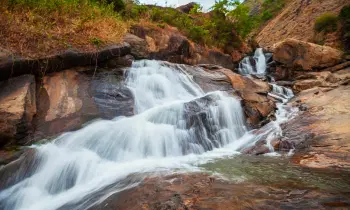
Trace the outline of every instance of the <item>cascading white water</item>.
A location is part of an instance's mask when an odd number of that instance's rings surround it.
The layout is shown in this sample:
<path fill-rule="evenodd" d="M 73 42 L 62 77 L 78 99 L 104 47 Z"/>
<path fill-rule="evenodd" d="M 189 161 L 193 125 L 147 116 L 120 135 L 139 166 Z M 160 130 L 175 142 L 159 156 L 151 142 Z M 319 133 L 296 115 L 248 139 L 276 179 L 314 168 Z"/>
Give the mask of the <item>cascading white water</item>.
<path fill-rule="evenodd" d="M 258 50 L 257 48 L 254 54 L 254 58 L 256 62 L 256 67 L 258 75 L 259 74 L 264 74 L 266 70 L 266 59 L 262 48 L 258 48 Z"/>
<path fill-rule="evenodd" d="M 240 62 L 238 71 L 242 74 L 244 75 L 255 74 L 265 74 L 266 72 L 266 59 L 262 48 L 257 48 L 254 53 L 254 56 L 252 57 L 248 56 L 246 57 Z"/>
<path fill-rule="evenodd" d="M 242 109 L 239 101 L 235 98 L 226 96 L 224 92 L 214 92 L 205 94 L 187 75 L 174 65 L 164 65 L 159 61 L 137 61 L 128 71 L 126 82 L 133 93 L 135 98 L 135 116 L 105 120 L 96 121 L 77 131 L 63 134 L 52 142 L 39 146 L 35 146 L 36 152 L 35 158 L 36 166 L 31 176 L 24 178 L 19 177 L 20 181 L 0 192 L 0 208 L 7 210 L 46 210 L 62 208 L 67 205 L 80 201 L 112 184 L 116 185 L 128 176 L 135 173 L 152 172 L 165 169 L 187 167 L 190 162 L 206 152 L 229 144 L 233 152 L 250 140 L 242 137 L 246 132 Z M 81 204 L 68 209 L 86 209 L 92 202 Z M 136 182 L 129 185 L 122 185 L 113 191 L 122 190 L 126 187 L 135 186 Z"/>
<path fill-rule="evenodd" d="M 285 105 L 286 102 L 294 96 L 293 92 L 291 89 L 274 84 L 270 84 L 272 87 L 272 91 L 268 94 L 272 97 L 280 101 L 280 103 L 276 103 L 277 110 L 275 116 L 276 116 L 276 120 L 269 123 L 260 129 L 260 134 L 255 136 L 255 141 L 251 141 L 246 147 L 252 146 L 257 141 L 263 138 L 267 140 L 267 146 L 269 146 L 270 151 L 273 153 L 274 149 L 271 145 L 271 141 L 282 136 L 283 136 L 282 130 L 280 125 L 294 116 L 296 112 L 296 108 L 291 108 Z M 238 70 L 240 74 L 245 75 L 262 75 L 266 76 L 267 72 L 267 65 L 266 61 L 273 56 L 269 54 L 265 55 L 262 48 L 258 48 L 255 52 L 253 57 L 249 56 L 246 57 L 240 62 Z M 274 78 L 270 77 L 273 82 Z"/>

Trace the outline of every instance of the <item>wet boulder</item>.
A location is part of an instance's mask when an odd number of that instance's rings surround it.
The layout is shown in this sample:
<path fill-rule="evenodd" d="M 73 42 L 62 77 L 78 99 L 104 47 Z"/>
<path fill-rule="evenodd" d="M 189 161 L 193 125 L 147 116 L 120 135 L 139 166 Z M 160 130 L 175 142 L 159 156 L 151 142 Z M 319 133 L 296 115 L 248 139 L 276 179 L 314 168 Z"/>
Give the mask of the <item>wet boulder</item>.
<path fill-rule="evenodd" d="M 211 108 L 218 105 L 216 100 L 219 100 L 218 96 L 214 94 L 210 94 L 198 99 L 188 102 L 184 104 L 184 117 L 186 120 L 186 129 L 192 130 L 193 134 L 188 141 L 184 141 L 184 143 L 189 145 L 183 145 L 184 153 L 187 154 L 186 150 L 193 144 L 197 144 L 202 146 L 206 151 L 212 150 L 212 149 L 221 146 L 219 140 L 215 134 L 219 131 L 219 127 L 215 125 L 215 116 L 213 116 L 211 112 Z"/>
<path fill-rule="evenodd" d="M 260 155 L 265 154 L 270 152 L 270 150 L 265 139 L 262 139 L 258 141 L 253 145 L 242 150 L 241 153 L 243 154 L 256 155 Z"/>
<path fill-rule="evenodd" d="M 36 113 L 36 101 L 35 80 L 33 75 L 21 75 L 23 76 L 16 77 L 0 83 L 0 112 L 1 116 L 0 123 L 0 147 L 11 142 L 18 144 L 25 144 L 29 139 L 27 138 L 33 131 L 32 123 L 33 117 Z"/>
<path fill-rule="evenodd" d="M 268 95 L 271 89 L 271 87 L 267 82 L 256 79 L 250 77 L 246 77 L 235 73 L 228 69 L 223 68 L 216 71 L 224 73 L 228 78 L 233 88 L 242 99 L 242 102 L 247 120 L 249 126 L 253 128 L 262 127 L 261 121 L 265 121 L 264 125 L 269 121 L 271 116 L 273 115 L 276 108 L 275 103 Z"/>

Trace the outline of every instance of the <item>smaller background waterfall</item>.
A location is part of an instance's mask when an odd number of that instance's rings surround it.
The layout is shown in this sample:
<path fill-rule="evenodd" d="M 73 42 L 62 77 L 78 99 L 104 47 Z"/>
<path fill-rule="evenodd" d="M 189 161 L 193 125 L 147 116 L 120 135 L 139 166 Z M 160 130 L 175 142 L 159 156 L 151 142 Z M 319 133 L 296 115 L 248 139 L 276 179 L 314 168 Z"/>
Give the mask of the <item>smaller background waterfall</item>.
<path fill-rule="evenodd" d="M 240 63 L 239 65 L 238 72 L 243 75 L 266 75 L 267 63 L 271 58 L 273 56 L 269 53 L 264 53 L 262 48 L 257 48 L 255 51 L 253 56 L 248 56 L 243 59 Z"/>
<path fill-rule="evenodd" d="M 261 140 L 266 140 L 266 143 L 269 148 L 270 152 L 274 152 L 274 149 L 270 142 L 283 136 L 282 130 L 280 125 L 295 116 L 297 109 L 287 106 L 286 104 L 294 95 L 292 90 L 288 88 L 280 86 L 274 83 L 274 78 L 270 76 L 269 78 L 271 81 L 270 85 L 272 86 L 271 91 L 269 95 L 279 101 L 276 105 L 277 109 L 275 114 L 276 120 L 272 121 L 266 125 L 259 129 L 259 134 L 255 136 L 255 141 L 250 142 L 245 148 L 251 147 L 257 142 Z M 248 76 L 252 75 L 257 76 L 262 79 L 267 79 L 268 73 L 267 69 L 268 67 L 268 63 L 272 57 L 272 53 L 264 53 L 262 48 L 257 48 L 253 56 L 247 56 L 240 62 L 238 71 L 240 74 Z"/>

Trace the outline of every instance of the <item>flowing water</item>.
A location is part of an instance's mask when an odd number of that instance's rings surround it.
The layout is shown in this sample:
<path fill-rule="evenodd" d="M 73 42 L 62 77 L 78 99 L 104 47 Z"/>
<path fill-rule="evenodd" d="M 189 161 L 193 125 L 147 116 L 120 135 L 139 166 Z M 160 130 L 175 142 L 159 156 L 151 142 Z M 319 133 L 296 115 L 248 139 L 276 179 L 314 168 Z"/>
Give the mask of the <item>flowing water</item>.
<path fill-rule="evenodd" d="M 266 125 L 258 136 L 247 130 L 241 105 L 239 100 L 222 92 L 216 92 L 204 93 L 201 89 L 183 69 L 193 67 L 165 64 L 160 61 L 136 61 L 128 71 L 126 83 L 133 94 L 135 99 L 135 115 L 131 117 L 119 117 L 112 120 L 98 120 L 77 131 L 66 133 L 49 143 L 38 146 L 33 146 L 36 151 L 34 158 L 35 166 L 29 177 L 22 175 L 16 178 L 17 182 L 0 192 L 0 209 L 35 210 L 66 209 L 84 209 L 104 199 L 106 195 L 96 196 L 102 191 L 113 185 L 109 193 L 117 192 L 136 185 L 141 180 L 125 181 L 130 175 L 152 172 L 180 170 L 197 170 L 196 165 L 203 163 L 214 158 L 230 156 L 237 153 L 241 149 L 255 143 L 262 137 L 266 137 L 268 141 L 282 134 L 279 124 L 291 117 L 292 112 L 286 111 L 284 103 L 278 104 L 277 120 Z M 284 102 L 293 95 L 289 90 L 275 85 L 270 94 Z M 265 72 L 266 65 L 265 60 L 261 57 L 262 49 L 256 52 L 258 73 Z M 95 197 L 88 202 L 80 202 L 92 197 Z M 66 207 L 75 203 L 80 203 L 71 207 Z"/>
<path fill-rule="evenodd" d="M 242 75 L 253 75 L 257 74 L 264 75 L 266 72 L 266 66 L 267 66 L 266 62 L 267 60 L 262 48 L 257 48 L 254 54 L 254 56 L 248 56 L 246 57 L 240 62 L 238 70 Z"/>

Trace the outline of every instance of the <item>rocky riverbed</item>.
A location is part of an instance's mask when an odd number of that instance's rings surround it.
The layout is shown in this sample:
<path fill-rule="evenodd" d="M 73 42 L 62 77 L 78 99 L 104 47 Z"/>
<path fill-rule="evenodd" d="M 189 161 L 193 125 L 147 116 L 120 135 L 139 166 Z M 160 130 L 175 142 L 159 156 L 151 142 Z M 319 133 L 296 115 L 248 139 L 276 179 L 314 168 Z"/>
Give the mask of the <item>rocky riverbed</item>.
<path fill-rule="evenodd" d="M 128 34 L 125 38 L 128 43 L 100 52 L 104 59 L 92 66 L 93 55 L 75 53 L 52 57 L 48 66 L 50 70 L 42 77 L 39 66 L 46 64 L 43 60 L 30 61 L 18 59 L 14 63 L 15 77 L 11 77 L 10 64 L 1 66 L 6 74 L 2 77 L 0 97 L 0 145 L 5 149 L 1 150 L 0 187 L 0 207 L 9 209 L 21 203 L 17 199 L 16 183 L 28 191 L 26 183 L 30 183 L 41 192 L 40 207 L 47 206 L 54 209 L 207 209 L 346 209 L 350 207 L 349 182 L 350 164 L 349 121 L 350 117 L 349 58 L 340 51 L 332 48 L 291 39 L 278 43 L 271 53 L 259 48 L 254 55 L 245 58 L 240 64 L 234 65 L 232 59 L 219 53 L 199 53 L 199 48 L 180 35 L 165 36 L 162 32 L 146 31 L 152 38 L 142 38 Z M 75 194 L 76 200 L 67 195 L 64 202 L 60 202 L 58 195 L 91 186 L 91 182 L 95 184 L 93 189 Z M 145 60 L 132 61 L 136 59 L 153 58 L 194 65 L 174 64 L 169 62 Z M 157 43 L 157 48 L 149 49 L 158 36 L 165 38 L 164 42 Z M 86 165 L 88 170 L 86 179 L 77 179 Z M 37 63 L 30 72 L 22 73 L 30 63 Z M 99 175 L 89 169 L 89 164 L 96 164 Z M 58 170 L 47 179 L 38 175 Z M 51 168 L 47 158 L 63 168 Z M 44 178 L 48 182 L 40 189 Z M 126 173 L 116 178 L 127 167 Z M 3 199 L 10 195 L 15 200 Z M 26 191 L 23 196 L 32 195 Z M 74 63 L 71 58 L 78 58 Z M 241 70 L 248 65 L 249 69 Z"/>

